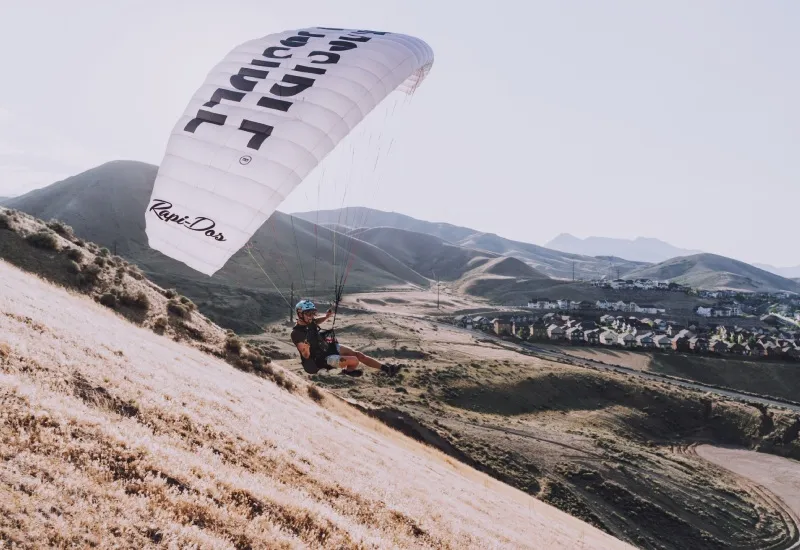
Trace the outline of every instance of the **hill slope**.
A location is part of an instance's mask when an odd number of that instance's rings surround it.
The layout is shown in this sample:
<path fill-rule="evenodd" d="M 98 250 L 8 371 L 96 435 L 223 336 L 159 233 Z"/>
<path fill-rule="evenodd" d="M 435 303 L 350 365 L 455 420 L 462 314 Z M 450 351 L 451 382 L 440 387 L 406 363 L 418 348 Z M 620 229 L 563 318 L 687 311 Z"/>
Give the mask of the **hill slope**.
<path fill-rule="evenodd" d="M 676 258 L 632 272 L 627 276 L 633 278 L 638 277 L 673 281 L 699 288 L 710 289 L 727 289 L 751 291 L 795 290 L 796 284 L 790 280 L 737 260 L 713 254 L 700 254 Z"/>
<path fill-rule="evenodd" d="M 633 239 L 625 239 L 590 236 L 582 239 L 567 233 L 562 233 L 544 245 L 552 249 L 570 253 L 592 256 L 614 256 L 634 261 L 654 263 L 665 261 L 674 257 L 692 255 L 701 253 L 703 251 L 683 249 L 658 239 L 654 238 L 637 237 Z"/>
<path fill-rule="evenodd" d="M 400 214 L 360 207 L 313 212 L 302 212 L 293 215 L 314 222 L 319 218 L 319 223 L 341 224 L 353 229 L 360 228 L 392 227 L 435 236 L 463 248 L 473 248 L 484 254 L 490 252 L 499 255 L 513 256 L 524 261 L 548 276 L 568 279 L 572 278 L 574 261 L 576 278 L 586 278 L 615 277 L 619 268 L 620 276 L 644 265 L 640 262 L 632 262 L 616 257 L 613 262 L 607 259 L 566 253 L 527 243 L 509 240 L 499 236 L 449 224 L 422 221 Z"/>
<path fill-rule="evenodd" d="M 792 267 L 776 267 L 771 265 L 755 263 L 754 266 L 764 270 L 775 274 L 784 277 L 793 279 L 796 278 L 800 278 L 800 265 Z"/>
<path fill-rule="evenodd" d="M 391 227 L 431 235 L 452 243 L 462 240 L 476 232 L 475 230 L 446 223 L 422 221 L 400 213 L 383 211 L 364 207 L 347 207 L 339 209 L 292 213 L 297 217 L 313 223 L 342 225 L 354 229 L 366 227 Z"/>
<path fill-rule="evenodd" d="M 414 270 L 431 278 L 437 276 L 442 280 L 456 280 L 475 267 L 473 261 L 497 258 L 497 254 L 478 251 L 452 244 L 437 236 L 393 227 L 375 227 L 352 230 L 350 234 L 383 250 Z"/>
<path fill-rule="evenodd" d="M 450 465 L 442 456 L 366 419 L 328 395 L 320 405 L 185 346 L 132 325 L 105 308 L 0 262 L 0 397 L 4 420 L 0 426 L 0 486 L 0 536 L 14 546 L 93 546 L 112 543 L 119 547 L 153 548 L 159 546 L 218 548 L 330 547 L 485 548 L 499 545 L 517 548 L 632 548 L 570 516 L 463 466 Z"/>
<path fill-rule="evenodd" d="M 238 330 L 253 329 L 253 322 L 267 316 L 284 313 L 288 306 L 275 292 L 274 283 L 286 297 L 292 284 L 298 294 L 332 296 L 334 276 L 345 270 L 352 250 L 355 256 L 347 281 L 348 290 L 410 285 L 428 286 L 427 279 L 373 245 L 363 242 L 353 243 L 351 238 L 277 211 L 252 238 L 256 260 L 268 274 L 268 279 L 246 251 L 241 250 L 211 279 L 148 247 L 143 216 L 157 172 L 156 166 L 132 161 L 114 161 L 12 200 L 6 205 L 43 219 L 57 218 L 73 227 L 77 235 L 102 245 L 133 261 L 159 283 L 177 288 L 194 300 L 218 321 Z"/>
<path fill-rule="evenodd" d="M 577 279 L 585 278 L 616 277 L 618 269 L 621 277 L 633 270 L 643 266 L 643 262 L 632 262 L 619 258 L 612 260 L 566 253 L 528 243 L 506 239 L 493 234 L 483 233 L 476 233 L 457 243 L 461 246 L 483 250 L 506 256 L 512 256 L 523 260 L 538 270 L 550 276 L 565 279 L 572 279 L 573 275 Z"/>

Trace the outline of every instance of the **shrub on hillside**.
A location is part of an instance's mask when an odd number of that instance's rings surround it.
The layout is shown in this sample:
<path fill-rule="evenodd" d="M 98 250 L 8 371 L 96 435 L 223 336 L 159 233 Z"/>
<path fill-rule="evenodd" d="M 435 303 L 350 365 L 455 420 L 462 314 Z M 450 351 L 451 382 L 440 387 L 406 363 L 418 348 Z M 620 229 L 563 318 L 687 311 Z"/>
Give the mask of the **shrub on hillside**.
<path fill-rule="evenodd" d="M 167 312 L 172 315 L 185 319 L 191 319 L 191 311 L 185 306 L 174 299 L 170 299 L 167 304 Z"/>
<path fill-rule="evenodd" d="M 71 260 L 75 261 L 76 263 L 80 263 L 83 259 L 83 255 L 82 251 L 76 248 L 68 248 L 65 253 L 67 257 Z"/>
<path fill-rule="evenodd" d="M 320 402 L 323 400 L 324 396 L 320 389 L 316 385 L 312 384 L 307 387 L 308 394 L 315 402 Z"/>
<path fill-rule="evenodd" d="M 195 310 L 196 306 L 189 298 L 185 296 L 181 296 L 180 298 L 180 302 L 191 311 Z"/>
<path fill-rule="evenodd" d="M 72 260 L 71 259 L 67 265 L 67 271 L 73 274 L 77 274 L 81 272 L 81 266 L 76 261 Z"/>
<path fill-rule="evenodd" d="M 102 272 L 102 267 L 96 264 L 88 264 L 83 270 L 81 274 L 82 279 L 82 283 L 92 285 L 97 284 L 100 280 L 100 276 Z"/>
<path fill-rule="evenodd" d="M 158 332 L 162 332 L 166 329 L 168 325 L 168 321 L 166 317 L 160 316 L 154 321 L 153 328 Z"/>
<path fill-rule="evenodd" d="M 11 217 L 6 213 L 0 213 L 0 229 L 10 230 L 14 229 L 13 223 Z"/>
<path fill-rule="evenodd" d="M 104 268 L 106 264 L 106 260 L 102 257 L 97 255 L 94 259 L 94 263 L 99 266 Z"/>
<path fill-rule="evenodd" d="M 143 273 L 137 268 L 133 266 L 130 266 L 127 271 L 127 272 L 133 279 L 138 280 L 142 280 L 144 277 Z"/>
<path fill-rule="evenodd" d="M 69 226 L 58 220 L 52 219 L 46 224 L 47 227 L 63 237 L 72 240 L 74 237 L 73 227 Z"/>
<path fill-rule="evenodd" d="M 110 256 L 110 252 L 108 248 L 102 247 L 99 251 L 100 256 L 105 257 L 106 257 Z"/>
<path fill-rule="evenodd" d="M 225 345 L 225 349 L 229 352 L 238 355 L 242 352 L 242 343 L 240 339 L 234 336 L 229 335 L 226 340 Z"/>
<path fill-rule="evenodd" d="M 144 310 L 148 310 L 151 304 L 148 296 L 144 291 L 140 291 L 135 294 L 125 291 L 120 298 L 121 303 L 125 306 Z"/>
<path fill-rule="evenodd" d="M 167 289 L 163 291 L 163 294 L 166 298 L 171 299 L 175 298 L 179 295 L 175 289 Z"/>
<path fill-rule="evenodd" d="M 117 298 L 114 294 L 110 293 L 105 293 L 100 297 L 99 302 L 103 305 L 112 309 L 116 307 L 117 303 Z"/>
<path fill-rule="evenodd" d="M 58 240 L 55 234 L 50 230 L 45 230 L 43 229 L 26 237 L 27 242 L 31 245 L 38 248 L 49 250 L 58 250 Z"/>

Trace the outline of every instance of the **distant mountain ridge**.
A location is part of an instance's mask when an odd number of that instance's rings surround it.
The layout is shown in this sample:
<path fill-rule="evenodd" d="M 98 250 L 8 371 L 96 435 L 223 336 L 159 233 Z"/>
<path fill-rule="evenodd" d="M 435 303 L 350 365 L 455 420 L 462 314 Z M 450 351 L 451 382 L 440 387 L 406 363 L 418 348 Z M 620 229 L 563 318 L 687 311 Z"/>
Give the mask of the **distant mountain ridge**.
<path fill-rule="evenodd" d="M 767 264 L 763 264 L 755 263 L 754 266 L 769 272 L 788 278 L 800 278 L 800 265 L 791 267 L 777 267 Z"/>
<path fill-rule="evenodd" d="M 704 253 L 690 256 L 678 257 L 628 273 L 629 278 L 644 278 L 673 281 L 697 288 L 714 289 L 724 289 L 748 291 L 760 291 L 797 290 L 796 282 L 743 262 L 722 256 Z"/>
<path fill-rule="evenodd" d="M 656 238 L 638 237 L 634 239 L 626 239 L 590 236 L 582 239 L 567 233 L 562 233 L 547 243 L 545 247 L 569 253 L 593 256 L 613 256 L 639 262 L 657 263 L 681 256 L 688 256 L 702 253 L 704 251 L 683 249 Z"/>
<path fill-rule="evenodd" d="M 292 215 L 310 222 L 358 230 L 366 228 L 396 228 L 434 236 L 453 245 L 495 255 L 515 257 L 522 260 L 539 272 L 551 277 L 565 279 L 574 279 L 614 278 L 618 273 L 622 275 L 644 266 L 644 262 L 633 262 L 619 258 L 612 260 L 562 252 L 526 242 L 510 240 L 491 233 L 480 232 L 473 229 L 450 224 L 422 221 L 402 214 L 361 207 L 349 207 L 340 209 L 308 212 L 296 212 Z"/>

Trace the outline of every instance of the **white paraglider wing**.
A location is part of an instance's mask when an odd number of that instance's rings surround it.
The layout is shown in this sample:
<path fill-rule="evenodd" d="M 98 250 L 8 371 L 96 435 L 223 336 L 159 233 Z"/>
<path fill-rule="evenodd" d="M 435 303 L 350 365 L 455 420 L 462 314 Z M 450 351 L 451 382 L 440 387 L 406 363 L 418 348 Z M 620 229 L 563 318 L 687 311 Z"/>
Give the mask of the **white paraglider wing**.
<path fill-rule="evenodd" d="M 172 131 L 145 215 L 149 246 L 207 275 L 213 275 L 239 250 L 282 202 L 320 162 L 377 105 L 394 90 L 410 92 L 426 77 L 433 63 L 433 50 L 424 41 L 405 35 L 371 31 L 335 29 L 317 27 L 270 35 L 238 46 L 213 68 Z"/>

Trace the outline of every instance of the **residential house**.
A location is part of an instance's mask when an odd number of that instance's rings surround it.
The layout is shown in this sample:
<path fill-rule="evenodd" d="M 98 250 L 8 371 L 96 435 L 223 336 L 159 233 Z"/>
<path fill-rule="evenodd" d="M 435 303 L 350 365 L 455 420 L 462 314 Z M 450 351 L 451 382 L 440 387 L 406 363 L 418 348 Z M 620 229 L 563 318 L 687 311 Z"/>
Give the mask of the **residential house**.
<path fill-rule="evenodd" d="M 542 310 L 553 310 L 558 308 L 558 303 L 550 300 L 533 299 L 529 302 L 527 307 L 531 309 Z"/>
<path fill-rule="evenodd" d="M 728 344 L 720 340 L 716 339 L 711 341 L 708 348 L 711 351 L 717 353 L 724 353 L 729 351 Z"/>
<path fill-rule="evenodd" d="M 689 343 L 689 338 L 684 336 L 675 336 L 671 338 L 672 345 L 672 349 L 676 351 L 689 351 L 690 348 Z"/>
<path fill-rule="evenodd" d="M 728 353 L 739 355 L 744 355 L 749 354 L 749 347 L 740 343 L 728 343 Z"/>
<path fill-rule="evenodd" d="M 693 351 L 700 353 L 708 351 L 708 342 L 705 338 L 694 336 L 696 337 L 689 338 L 689 348 Z"/>
<path fill-rule="evenodd" d="M 600 334 L 599 340 L 601 344 L 610 346 L 616 344 L 618 340 L 617 334 L 611 331 L 605 331 Z"/>
<path fill-rule="evenodd" d="M 663 308 L 650 304 L 637 305 L 636 312 L 650 314 L 664 313 L 666 310 Z"/>
<path fill-rule="evenodd" d="M 552 324 L 547 327 L 548 338 L 552 340 L 561 340 L 565 339 L 565 330 L 560 326 L 556 324 Z"/>
<path fill-rule="evenodd" d="M 548 326 L 542 321 L 538 321 L 531 324 L 530 329 L 530 335 L 529 339 L 539 341 L 547 340 L 549 337 L 548 330 Z"/>
<path fill-rule="evenodd" d="M 653 337 L 654 342 L 657 347 L 661 349 L 672 349 L 672 342 L 670 338 L 666 335 L 662 334 L 658 334 Z"/>
<path fill-rule="evenodd" d="M 565 336 L 568 341 L 573 344 L 578 344 L 583 342 L 584 331 L 579 327 L 575 326 L 570 328 L 565 331 Z"/>
<path fill-rule="evenodd" d="M 699 316 L 707 317 L 711 317 L 712 315 L 713 308 L 712 307 L 708 307 L 698 306 L 695 311 L 695 314 Z"/>
<path fill-rule="evenodd" d="M 500 335 L 511 335 L 513 328 L 512 322 L 506 319 L 494 318 L 492 322 L 494 329 L 495 334 Z"/>
<path fill-rule="evenodd" d="M 600 337 L 601 329 L 592 329 L 584 331 L 584 340 L 591 345 L 596 345 L 600 343 Z"/>
<path fill-rule="evenodd" d="M 636 346 L 646 349 L 651 349 L 655 347 L 655 343 L 654 338 L 652 333 L 649 332 L 636 336 Z"/>
<path fill-rule="evenodd" d="M 671 337 L 671 338 L 676 336 L 680 331 L 685 329 L 685 327 L 681 325 L 677 324 L 669 324 L 667 327 L 666 334 Z"/>
<path fill-rule="evenodd" d="M 635 337 L 629 333 L 625 333 L 618 336 L 618 343 L 622 345 L 627 348 L 631 348 L 635 345 L 636 341 Z"/>

